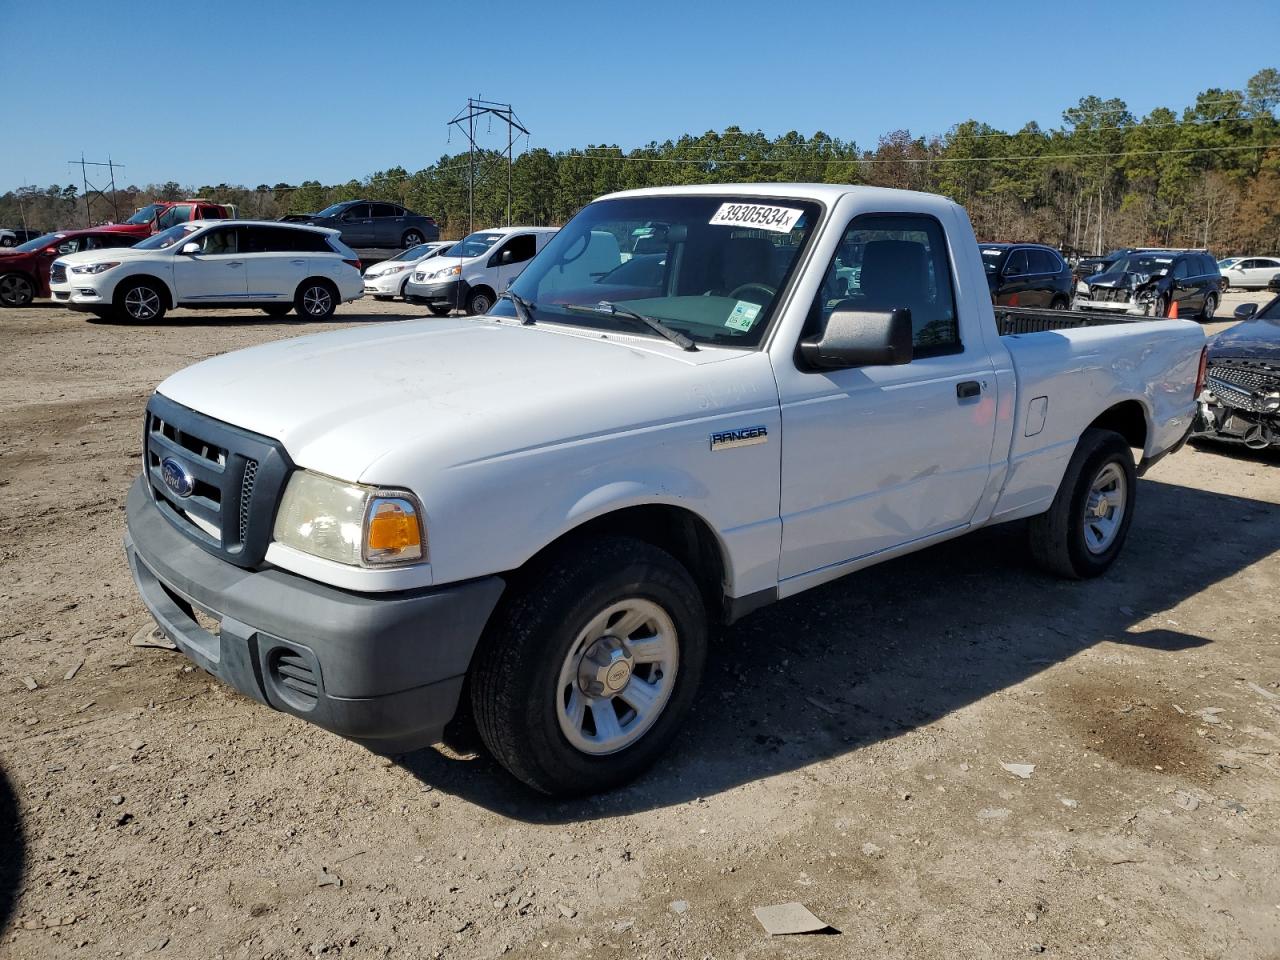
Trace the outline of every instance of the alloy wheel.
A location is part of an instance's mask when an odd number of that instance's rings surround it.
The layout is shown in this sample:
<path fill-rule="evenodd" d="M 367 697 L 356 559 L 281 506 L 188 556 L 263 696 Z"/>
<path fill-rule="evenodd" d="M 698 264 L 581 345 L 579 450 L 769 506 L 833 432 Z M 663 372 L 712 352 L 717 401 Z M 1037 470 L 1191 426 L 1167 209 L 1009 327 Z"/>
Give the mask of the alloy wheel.
<path fill-rule="evenodd" d="M 159 311 L 160 305 L 159 295 L 149 287 L 143 286 L 137 286 L 126 292 L 124 299 L 124 308 L 129 317 L 135 320 L 142 321 L 153 319 Z"/>
<path fill-rule="evenodd" d="M 1114 542 L 1122 524 L 1127 503 L 1127 479 L 1119 464 L 1109 462 L 1103 466 L 1092 483 L 1085 503 L 1083 517 L 1085 546 L 1093 554 L 1105 553 Z"/>
<path fill-rule="evenodd" d="M 320 286 L 314 286 L 305 291 L 303 297 L 304 310 L 311 316 L 323 316 L 328 314 L 332 307 L 332 298 L 327 288 Z"/>
<path fill-rule="evenodd" d="M 7 306 L 14 307 L 25 306 L 32 299 L 34 292 L 30 283 L 26 278 L 15 275 L 0 277 L 0 302 Z"/>

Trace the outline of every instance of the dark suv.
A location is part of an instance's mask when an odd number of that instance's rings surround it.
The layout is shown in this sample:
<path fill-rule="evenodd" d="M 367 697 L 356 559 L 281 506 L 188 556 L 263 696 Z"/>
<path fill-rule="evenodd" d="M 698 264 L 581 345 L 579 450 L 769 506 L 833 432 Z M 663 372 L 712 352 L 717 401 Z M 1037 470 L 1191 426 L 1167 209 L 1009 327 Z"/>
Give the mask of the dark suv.
<path fill-rule="evenodd" d="M 358 200 L 336 203 L 315 214 L 289 215 L 283 220 L 338 229 L 343 242 L 354 248 L 394 248 L 407 249 L 421 243 L 439 240 L 439 228 L 434 218 L 412 212 L 395 203 Z"/>
<path fill-rule="evenodd" d="M 1211 320 L 1220 300 L 1221 273 L 1214 257 L 1204 251 L 1144 250 L 1118 258 L 1105 272 L 1085 278 L 1088 292 L 1079 296 L 1074 304 L 1079 308 L 1100 310 L 1143 316 Z"/>
<path fill-rule="evenodd" d="M 1049 247 L 1036 244 L 987 243 L 979 246 L 989 285 L 993 304 L 1021 307 L 1064 309 L 1069 307 L 1073 290 L 1072 272 L 1058 252 Z"/>

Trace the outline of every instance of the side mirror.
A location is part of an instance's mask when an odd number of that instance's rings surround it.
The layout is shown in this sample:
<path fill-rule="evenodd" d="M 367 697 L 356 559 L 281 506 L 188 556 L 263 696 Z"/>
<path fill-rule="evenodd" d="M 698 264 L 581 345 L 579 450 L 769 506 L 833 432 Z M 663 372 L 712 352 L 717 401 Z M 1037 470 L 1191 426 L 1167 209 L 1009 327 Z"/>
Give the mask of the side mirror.
<path fill-rule="evenodd" d="M 504 249 L 500 255 L 500 262 L 504 264 L 512 262 L 513 257 L 513 251 L 510 249 Z"/>
<path fill-rule="evenodd" d="M 1255 303 L 1244 303 L 1236 307 L 1233 314 L 1234 318 L 1241 321 L 1249 319 L 1255 315 L 1259 306 Z"/>
<path fill-rule="evenodd" d="M 195 242 L 186 242 L 181 248 L 180 253 L 184 255 L 193 255 L 201 252 L 201 247 L 199 243 Z"/>
<path fill-rule="evenodd" d="M 841 303 L 831 314 L 823 332 L 800 342 L 800 354 L 810 366 L 817 369 L 840 369 L 862 366 L 899 365 L 911 362 L 913 354 L 913 335 L 910 309 L 901 308 L 890 311 L 866 311 L 847 308 Z"/>

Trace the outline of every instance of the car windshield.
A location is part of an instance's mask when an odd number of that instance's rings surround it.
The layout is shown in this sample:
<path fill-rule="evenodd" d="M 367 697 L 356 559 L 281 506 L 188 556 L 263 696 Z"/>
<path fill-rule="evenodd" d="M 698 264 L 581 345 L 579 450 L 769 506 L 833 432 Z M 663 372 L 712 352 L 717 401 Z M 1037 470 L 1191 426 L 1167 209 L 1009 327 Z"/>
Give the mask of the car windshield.
<path fill-rule="evenodd" d="M 473 233 L 455 244 L 445 253 L 450 257 L 471 258 L 480 256 L 490 249 L 493 245 L 503 238 L 503 234 L 493 233 Z"/>
<path fill-rule="evenodd" d="M 416 245 L 405 250 L 393 257 L 389 258 L 390 261 L 407 261 L 412 262 L 421 259 L 431 252 L 432 244 L 423 243 Z"/>
<path fill-rule="evenodd" d="M 1218 261 L 1218 266 L 1223 269 L 1228 268 L 1237 262 L 1239 262 L 1241 258 L 1227 258 Z"/>
<path fill-rule="evenodd" d="M 821 207 L 814 201 L 785 198 L 686 195 L 618 198 L 589 204 L 551 239 L 510 288 L 534 306 L 535 320 L 652 336 L 643 326 L 603 307 L 593 313 L 568 308 L 596 307 L 603 302 L 656 319 L 696 342 L 752 347 L 760 343 L 775 311 L 779 293 L 786 285 L 819 220 Z M 514 305 L 504 299 L 490 313 L 514 317 Z"/>
<path fill-rule="evenodd" d="M 982 248 L 981 253 L 984 267 L 987 274 L 994 274 L 997 269 L 999 261 L 1005 252 L 1004 248 Z"/>
<path fill-rule="evenodd" d="M 135 245 L 134 249 L 162 249 L 167 248 L 201 227 L 187 223 L 177 225 L 147 238 Z"/>
<path fill-rule="evenodd" d="M 1115 272 L 1120 272 L 1147 275 L 1164 275 L 1170 269 L 1172 262 L 1172 257 L 1131 256 L 1120 259 L 1111 270 Z"/>
<path fill-rule="evenodd" d="M 30 240 L 13 248 L 17 252 L 35 252 L 47 246 L 65 234 L 58 233 L 50 233 Z"/>
<path fill-rule="evenodd" d="M 328 218 L 339 216 L 347 206 L 347 202 L 332 204 L 320 211 L 316 216 Z"/>
<path fill-rule="evenodd" d="M 159 204 L 150 204 L 140 209 L 125 222 L 129 224 L 137 225 L 150 223 L 163 207 Z"/>

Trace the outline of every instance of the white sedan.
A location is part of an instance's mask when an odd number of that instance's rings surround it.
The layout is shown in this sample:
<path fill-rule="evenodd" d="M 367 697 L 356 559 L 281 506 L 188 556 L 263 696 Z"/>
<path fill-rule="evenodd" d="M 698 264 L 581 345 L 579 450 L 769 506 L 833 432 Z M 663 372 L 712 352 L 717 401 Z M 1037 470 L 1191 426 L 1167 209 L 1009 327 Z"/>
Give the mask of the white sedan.
<path fill-rule="evenodd" d="M 404 295 L 404 286 L 414 266 L 421 262 L 436 256 L 454 245 L 454 241 L 434 241 L 416 245 L 387 260 L 372 265 L 363 272 L 364 293 L 380 300 L 387 300 Z"/>
<path fill-rule="evenodd" d="M 1229 266 L 1223 266 L 1223 262 L 1218 263 L 1224 282 L 1223 289 L 1236 288 L 1266 288 L 1274 276 L 1280 272 L 1280 257 L 1248 257 L 1236 259 Z"/>

